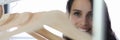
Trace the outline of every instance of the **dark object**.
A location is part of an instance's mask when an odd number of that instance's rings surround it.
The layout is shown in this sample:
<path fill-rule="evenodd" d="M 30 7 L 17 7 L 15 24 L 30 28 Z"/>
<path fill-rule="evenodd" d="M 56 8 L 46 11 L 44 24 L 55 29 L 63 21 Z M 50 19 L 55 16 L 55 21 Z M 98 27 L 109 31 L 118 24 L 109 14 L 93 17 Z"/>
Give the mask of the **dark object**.
<path fill-rule="evenodd" d="M 4 13 L 6 14 L 8 11 L 8 4 L 5 4 L 4 7 Z"/>
<path fill-rule="evenodd" d="M 62 37 L 66 40 L 72 40 L 72 39 L 66 36 L 64 36 Z"/>

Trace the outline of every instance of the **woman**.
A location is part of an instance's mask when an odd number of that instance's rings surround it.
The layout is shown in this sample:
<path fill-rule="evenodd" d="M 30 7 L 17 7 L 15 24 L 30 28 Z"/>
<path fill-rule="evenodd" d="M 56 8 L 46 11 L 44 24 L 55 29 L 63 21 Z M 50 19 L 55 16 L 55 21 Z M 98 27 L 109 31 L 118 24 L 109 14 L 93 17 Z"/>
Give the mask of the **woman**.
<path fill-rule="evenodd" d="M 70 17 L 71 22 L 79 29 L 79 28 L 83 30 L 84 31 L 91 33 L 92 23 L 92 0 L 69 0 L 67 5 L 67 9 Z"/>
<path fill-rule="evenodd" d="M 77 27 L 75 28 L 82 29 L 82 31 L 83 31 L 87 32 L 91 34 L 92 30 L 92 17 L 93 13 L 92 15 L 93 4 L 92 0 L 69 0 L 67 4 L 67 10 L 69 14 L 71 22 Z M 105 37 L 106 35 L 105 40 L 116 40 L 116 39 L 111 29 L 111 26 L 108 13 L 106 5 L 104 5 L 104 8 L 105 12 L 104 10 L 105 15 L 104 13 L 105 19 L 104 18 L 105 23 L 104 27 L 105 25 Z M 68 39 L 70 38 L 64 37 Z M 105 4 L 105 3 L 104 2 L 104 4 Z"/>

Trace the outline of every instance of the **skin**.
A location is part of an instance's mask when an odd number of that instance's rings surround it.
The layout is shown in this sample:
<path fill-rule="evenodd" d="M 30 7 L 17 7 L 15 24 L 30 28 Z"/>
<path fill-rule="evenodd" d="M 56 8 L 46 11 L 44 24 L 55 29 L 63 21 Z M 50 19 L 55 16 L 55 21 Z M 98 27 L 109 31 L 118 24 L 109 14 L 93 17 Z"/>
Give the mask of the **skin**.
<path fill-rule="evenodd" d="M 77 27 L 75 28 L 77 28 L 81 30 L 82 28 L 82 31 L 91 32 L 92 24 L 92 11 L 91 4 L 89 0 L 74 0 L 74 1 L 71 8 L 70 14 L 69 14 L 71 22 Z"/>
<path fill-rule="evenodd" d="M 0 7 L 0 19 L 3 13 L 3 9 L 1 4 Z"/>

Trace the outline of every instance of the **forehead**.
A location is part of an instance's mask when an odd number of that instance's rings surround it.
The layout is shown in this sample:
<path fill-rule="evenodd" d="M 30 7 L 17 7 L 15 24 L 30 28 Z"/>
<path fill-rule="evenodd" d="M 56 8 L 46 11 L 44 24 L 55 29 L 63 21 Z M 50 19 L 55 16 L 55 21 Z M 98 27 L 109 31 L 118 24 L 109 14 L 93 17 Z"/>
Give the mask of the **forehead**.
<path fill-rule="evenodd" d="M 91 9 L 91 5 L 90 0 L 74 0 L 73 4 L 72 5 L 72 9 L 77 9 L 82 10 L 86 10 L 90 11 Z"/>

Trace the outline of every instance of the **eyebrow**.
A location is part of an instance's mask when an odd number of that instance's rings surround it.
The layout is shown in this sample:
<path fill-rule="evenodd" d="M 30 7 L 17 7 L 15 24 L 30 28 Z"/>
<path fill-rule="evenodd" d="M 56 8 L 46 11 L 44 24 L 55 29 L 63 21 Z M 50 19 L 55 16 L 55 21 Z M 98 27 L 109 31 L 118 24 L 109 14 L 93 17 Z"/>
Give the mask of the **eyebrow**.
<path fill-rule="evenodd" d="M 90 11 L 89 10 L 88 15 L 92 15 L 93 17 L 93 13 L 94 12 Z"/>
<path fill-rule="evenodd" d="M 83 12 L 80 10 L 76 9 L 72 10 L 74 11 Z M 92 12 L 93 11 L 88 11 L 88 13 Z"/>
<path fill-rule="evenodd" d="M 92 11 L 87 12 L 93 14 L 93 11 Z"/>
<path fill-rule="evenodd" d="M 75 9 L 72 11 L 76 11 L 81 12 L 81 10 Z"/>

